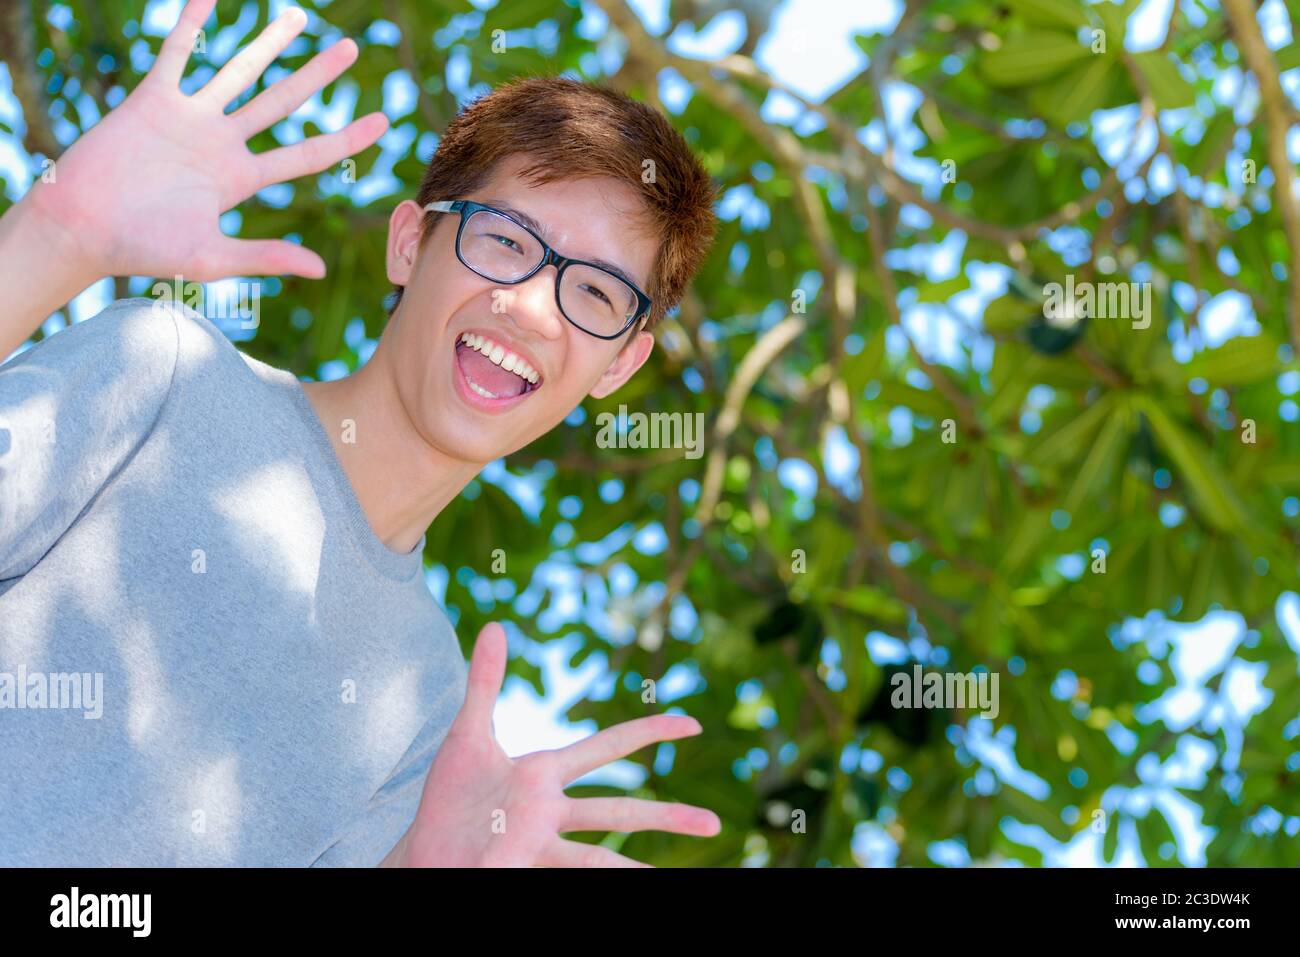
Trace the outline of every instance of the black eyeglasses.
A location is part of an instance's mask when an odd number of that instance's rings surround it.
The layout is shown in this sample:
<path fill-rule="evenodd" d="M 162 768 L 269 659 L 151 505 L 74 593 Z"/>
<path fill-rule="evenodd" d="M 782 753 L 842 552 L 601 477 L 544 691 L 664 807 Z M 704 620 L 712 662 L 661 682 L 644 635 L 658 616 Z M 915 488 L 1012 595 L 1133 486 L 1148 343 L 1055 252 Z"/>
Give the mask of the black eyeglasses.
<path fill-rule="evenodd" d="M 556 302 L 561 312 L 569 322 L 594 337 L 609 340 L 620 338 L 638 319 L 648 318 L 652 300 L 634 284 L 599 265 L 559 255 L 530 229 L 501 211 L 476 201 L 434 201 L 423 208 L 427 211 L 461 214 L 456 239 L 456 256 L 467 268 L 490 281 L 505 284 L 516 284 L 526 281 L 546 265 L 556 265 Z"/>

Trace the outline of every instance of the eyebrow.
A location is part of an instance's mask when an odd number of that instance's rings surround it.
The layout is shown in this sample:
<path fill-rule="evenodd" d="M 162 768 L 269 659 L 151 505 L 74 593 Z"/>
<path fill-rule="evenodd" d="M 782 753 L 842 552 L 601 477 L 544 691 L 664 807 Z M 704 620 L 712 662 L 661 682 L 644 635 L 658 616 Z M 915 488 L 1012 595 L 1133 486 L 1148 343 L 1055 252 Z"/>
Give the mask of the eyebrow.
<path fill-rule="evenodd" d="M 520 221 L 549 242 L 548 231 L 544 225 L 528 214 L 504 202 L 490 198 L 479 201 L 485 204 L 492 206 Z M 616 264 L 609 261 L 597 258 L 582 260 L 602 267 L 638 289 L 644 288 L 625 270 Z"/>

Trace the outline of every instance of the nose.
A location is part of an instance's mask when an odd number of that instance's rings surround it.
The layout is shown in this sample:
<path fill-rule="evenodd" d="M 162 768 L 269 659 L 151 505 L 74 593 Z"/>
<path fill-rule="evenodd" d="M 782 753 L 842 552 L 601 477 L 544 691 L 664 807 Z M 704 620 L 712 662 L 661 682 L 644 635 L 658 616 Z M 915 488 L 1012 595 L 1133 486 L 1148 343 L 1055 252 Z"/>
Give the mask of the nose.
<path fill-rule="evenodd" d="M 556 297 L 556 268 L 549 265 L 544 267 L 526 281 L 513 285 L 500 287 L 504 292 L 504 311 L 520 328 L 534 332 L 545 339 L 558 339 L 563 333 L 566 322 L 559 309 Z"/>

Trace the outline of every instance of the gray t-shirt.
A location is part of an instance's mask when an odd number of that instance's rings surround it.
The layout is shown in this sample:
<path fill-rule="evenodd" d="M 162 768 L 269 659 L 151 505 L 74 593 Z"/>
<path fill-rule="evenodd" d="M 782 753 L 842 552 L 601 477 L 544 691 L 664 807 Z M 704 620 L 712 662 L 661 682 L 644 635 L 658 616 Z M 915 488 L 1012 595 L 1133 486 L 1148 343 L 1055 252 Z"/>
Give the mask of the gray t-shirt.
<path fill-rule="evenodd" d="M 434 754 L 464 700 L 466 667 L 454 630 L 428 589 L 422 565 L 423 540 L 410 554 L 395 553 L 373 534 L 324 429 L 295 376 L 242 354 L 211 322 L 190 308 L 140 298 L 117 301 L 96 317 L 66 328 L 0 366 L 0 866 L 376 865 L 411 823 Z"/>

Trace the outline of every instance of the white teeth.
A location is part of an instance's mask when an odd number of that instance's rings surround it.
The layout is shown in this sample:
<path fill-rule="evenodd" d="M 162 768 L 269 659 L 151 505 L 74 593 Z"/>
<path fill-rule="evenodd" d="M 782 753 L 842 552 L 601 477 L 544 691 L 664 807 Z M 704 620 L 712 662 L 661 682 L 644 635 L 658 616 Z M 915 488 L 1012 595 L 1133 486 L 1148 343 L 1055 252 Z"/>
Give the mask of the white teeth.
<path fill-rule="evenodd" d="M 484 389 L 467 377 L 466 378 L 466 382 L 473 391 L 486 398 L 493 399 L 500 398 L 498 396 L 485 389 Z"/>
<path fill-rule="evenodd" d="M 540 374 L 519 356 L 509 352 L 502 346 L 480 335 L 469 333 L 465 333 L 460 337 L 460 341 L 475 349 L 496 364 L 519 376 L 531 384 L 536 385 L 540 380 Z M 485 390 L 481 390 L 485 396 L 496 398 Z"/>

